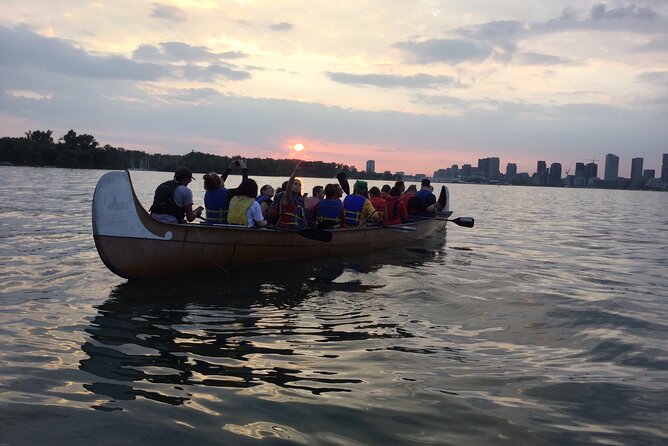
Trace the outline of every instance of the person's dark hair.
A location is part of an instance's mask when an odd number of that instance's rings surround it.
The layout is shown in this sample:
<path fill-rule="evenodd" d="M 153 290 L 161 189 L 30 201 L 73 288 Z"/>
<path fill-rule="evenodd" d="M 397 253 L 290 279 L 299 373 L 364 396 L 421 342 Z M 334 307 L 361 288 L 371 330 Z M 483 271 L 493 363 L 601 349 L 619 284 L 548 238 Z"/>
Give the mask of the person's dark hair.
<path fill-rule="evenodd" d="M 386 184 L 382 186 L 381 191 L 387 193 L 389 193 L 391 189 L 392 188 L 388 185 Z"/>
<path fill-rule="evenodd" d="M 258 187 L 256 182 L 252 179 L 249 178 L 241 182 L 237 189 L 237 195 L 242 196 L 248 197 L 255 198 L 257 197 Z"/>
<path fill-rule="evenodd" d="M 282 191 L 287 189 L 288 181 L 284 181 L 281 186 Z"/>
<path fill-rule="evenodd" d="M 401 194 L 402 192 L 400 187 L 399 186 L 396 186 L 392 187 L 389 194 L 391 195 L 389 196 L 401 196 Z"/>
<path fill-rule="evenodd" d="M 260 193 L 263 194 L 264 194 L 266 189 L 268 188 L 272 188 L 273 190 L 273 186 L 272 186 L 268 184 L 264 185 L 260 188 Z"/>
<path fill-rule="evenodd" d="M 426 186 L 430 186 L 430 180 L 426 178 L 425 178 L 421 180 L 421 185 L 422 187 Z"/>
<path fill-rule="evenodd" d="M 338 192 L 336 186 L 336 185 L 330 183 L 325 186 L 324 190 L 326 198 L 334 198 L 338 197 Z"/>
<path fill-rule="evenodd" d="M 379 188 L 375 186 L 369 189 L 369 195 L 375 197 L 380 197 L 381 193 Z"/>
<path fill-rule="evenodd" d="M 219 176 L 215 172 L 211 172 L 203 175 L 204 185 L 204 189 L 207 191 L 216 190 L 221 186 L 222 182 Z"/>
<path fill-rule="evenodd" d="M 312 190 L 313 195 L 314 197 L 318 195 L 323 189 L 323 186 L 314 186 Z"/>
<path fill-rule="evenodd" d="M 403 192 L 405 189 L 405 185 L 404 181 L 400 180 L 399 180 L 395 182 L 395 187 L 397 187 Z"/>

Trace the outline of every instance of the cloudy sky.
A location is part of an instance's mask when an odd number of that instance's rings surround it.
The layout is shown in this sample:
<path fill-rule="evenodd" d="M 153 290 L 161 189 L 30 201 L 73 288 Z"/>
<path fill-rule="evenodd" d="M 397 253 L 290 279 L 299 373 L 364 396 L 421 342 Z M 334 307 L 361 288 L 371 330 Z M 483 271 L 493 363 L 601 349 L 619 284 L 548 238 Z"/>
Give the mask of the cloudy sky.
<path fill-rule="evenodd" d="M 601 173 L 607 152 L 620 156 L 620 175 L 629 176 L 631 157 L 644 157 L 644 167 L 660 170 L 661 154 L 668 152 L 668 1 L 502 0 L 172 0 L 158 1 L 0 0 L 0 136 L 23 136 L 26 131 L 52 129 L 57 137 L 70 130 L 94 135 L 99 143 L 152 152 L 182 154 L 194 150 L 225 155 L 241 154 L 248 157 L 295 157 L 288 147 L 300 141 L 308 148 L 301 157 L 352 164 L 363 170 L 366 159 L 376 159 L 376 169 L 428 174 L 454 164 L 477 163 L 477 158 L 499 156 L 503 172 L 507 162 L 516 162 L 519 170 L 534 173 L 537 159 L 562 163 L 564 172 L 574 162 L 598 159 Z"/>

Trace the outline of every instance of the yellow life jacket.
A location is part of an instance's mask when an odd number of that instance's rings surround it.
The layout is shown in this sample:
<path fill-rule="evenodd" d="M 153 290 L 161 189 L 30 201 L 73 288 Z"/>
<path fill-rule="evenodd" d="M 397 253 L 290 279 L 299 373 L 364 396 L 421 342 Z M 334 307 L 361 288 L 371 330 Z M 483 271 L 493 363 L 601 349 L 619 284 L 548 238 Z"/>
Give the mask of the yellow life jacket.
<path fill-rule="evenodd" d="M 254 202 L 254 198 L 242 196 L 234 196 L 231 201 L 229 206 L 228 219 L 228 223 L 233 224 L 237 224 L 247 226 L 248 222 L 247 219 L 246 212 Z"/>

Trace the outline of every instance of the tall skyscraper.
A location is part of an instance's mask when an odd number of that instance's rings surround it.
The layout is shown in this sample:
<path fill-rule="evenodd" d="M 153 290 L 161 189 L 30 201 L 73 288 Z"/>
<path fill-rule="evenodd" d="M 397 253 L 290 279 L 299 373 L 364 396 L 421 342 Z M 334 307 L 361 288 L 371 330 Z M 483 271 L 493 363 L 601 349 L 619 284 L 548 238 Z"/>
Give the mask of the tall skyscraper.
<path fill-rule="evenodd" d="M 478 176 L 490 179 L 499 179 L 500 175 L 500 159 L 497 157 L 491 157 L 487 158 L 478 159 Z"/>
<path fill-rule="evenodd" d="M 549 175 L 552 184 L 555 185 L 559 183 L 561 183 L 562 173 L 562 167 L 560 163 L 552 163 L 550 168 Z"/>
<path fill-rule="evenodd" d="M 453 164 L 451 167 L 451 174 L 452 178 L 458 178 L 459 176 L 459 167 L 457 164 Z"/>
<path fill-rule="evenodd" d="M 469 164 L 464 164 L 462 167 L 460 175 L 463 177 L 471 177 L 472 175 L 472 166 Z"/>
<path fill-rule="evenodd" d="M 498 180 L 500 176 L 500 159 L 497 157 L 491 157 L 489 162 L 489 178 L 492 179 Z"/>
<path fill-rule="evenodd" d="M 576 164 L 575 173 L 575 177 L 578 178 L 586 178 L 586 169 L 585 164 L 581 162 L 577 162 Z"/>
<path fill-rule="evenodd" d="M 485 158 L 481 159 L 478 159 L 478 174 L 480 177 L 489 178 L 489 158 Z"/>
<path fill-rule="evenodd" d="M 612 182 L 613 181 L 617 181 L 618 177 L 619 167 L 619 157 L 613 154 L 607 154 L 605 161 L 605 167 L 604 180 Z"/>
<path fill-rule="evenodd" d="M 585 176 L 583 176 L 587 179 L 592 178 L 597 178 L 597 164 L 593 162 L 586 164 L 585 169 Z"/>
<path fill-rule="evenodd" d="M 631 181 L 634 182 L 640 181 L 642 179 L 643 169 L 643 158 L 634 158 L 632 159 L 631 170 Z"/>
<path fill-rule="evenodd" d="M 368 160 L 366 163 L 366 172 L 371 174 L 375 173 L 375 160 Z"/>
<path fill-rule="evenodd" d="M 513 177 L 517 175 L 517 165 L 514 163 L 507 163 L 506 170 L 506 176 L 511 177 Z"/>
<path fill-rule="evenodd" d="M 662 183 L 668 183 L 668 153 L 664 153 L 662 158 L 661 179 Z"/>

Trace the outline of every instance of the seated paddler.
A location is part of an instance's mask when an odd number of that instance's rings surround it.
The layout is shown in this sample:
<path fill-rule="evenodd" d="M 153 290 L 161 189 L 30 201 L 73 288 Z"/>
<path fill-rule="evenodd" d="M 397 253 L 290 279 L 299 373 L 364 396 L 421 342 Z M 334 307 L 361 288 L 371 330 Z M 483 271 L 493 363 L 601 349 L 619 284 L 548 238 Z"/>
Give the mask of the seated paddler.
<path fill-rule="evenodd" d="M 228 191 L 224 186 L 224 184 L 219 175 L 214 172 L 203 175 L 205 193 L 204 200 L 206 211 L 206 222 L 210 224 L 221 224 L 226 223 L 227 208 L 228 198 L 227 200 Z"/>
<path fill-rule="evenodd" d="M 296 173 L 301 163 L 301 160 L 295 168 L 286 186 L 285 191 L 280 199 L 278 212 L 279 218 L 276 226 L 280 228 L 300 230 L 305 228 L 304 209 L 304 202 L 301 193 L 301 181 L 296 178 Z"/>
<path fill-rule="evenodd" d="M 260 205 L 256 200 L 258 189 L 257 183 L 252 179 L 245 179 L 237 188 L 237 194 L 231 200 L 229 205 L 228 222 L 232 224 L 244 225 L 250 228 L 255 227 L 267 227 L 267 222 L 263 216 Z"/>
<path fill-rule="evenodd" d="M 327 184 L 324 189 L 325 197 L 317 203 L 314 210 L 315 218 L 315 228 L 320 230 L 323 229 L 336 229 L 342 227 L 345 217 L 343 210 L 343 202 L 339 199 L 336 184 Z"/>
<path fill-rule="evenodd" d="M 191 222 L 200 216 L 204 208 L 200 206 L 193 210 L 193 195 L 191 190 L 187 186 L 193 179 L 191 170 L 186 167 L 180 167 L 175 170 L 174 178 L 159 185 L 155 191 L 153 203 L 149 210 L 154 219 L 167 223 L 180 223 Z"/>
<path fill-rule="evenodd" d="M 354 183 L 353 190 L 353 194 L 346 196 L 343 202 L 345 217 L 345 224 L 346 228 L 354 228 L 366 223 L 378 223 L 379 216 L 371 202 L 367 197 L 368 193 L 367 189 L 368 185 L 366 181 L 358 180 Z"/>

